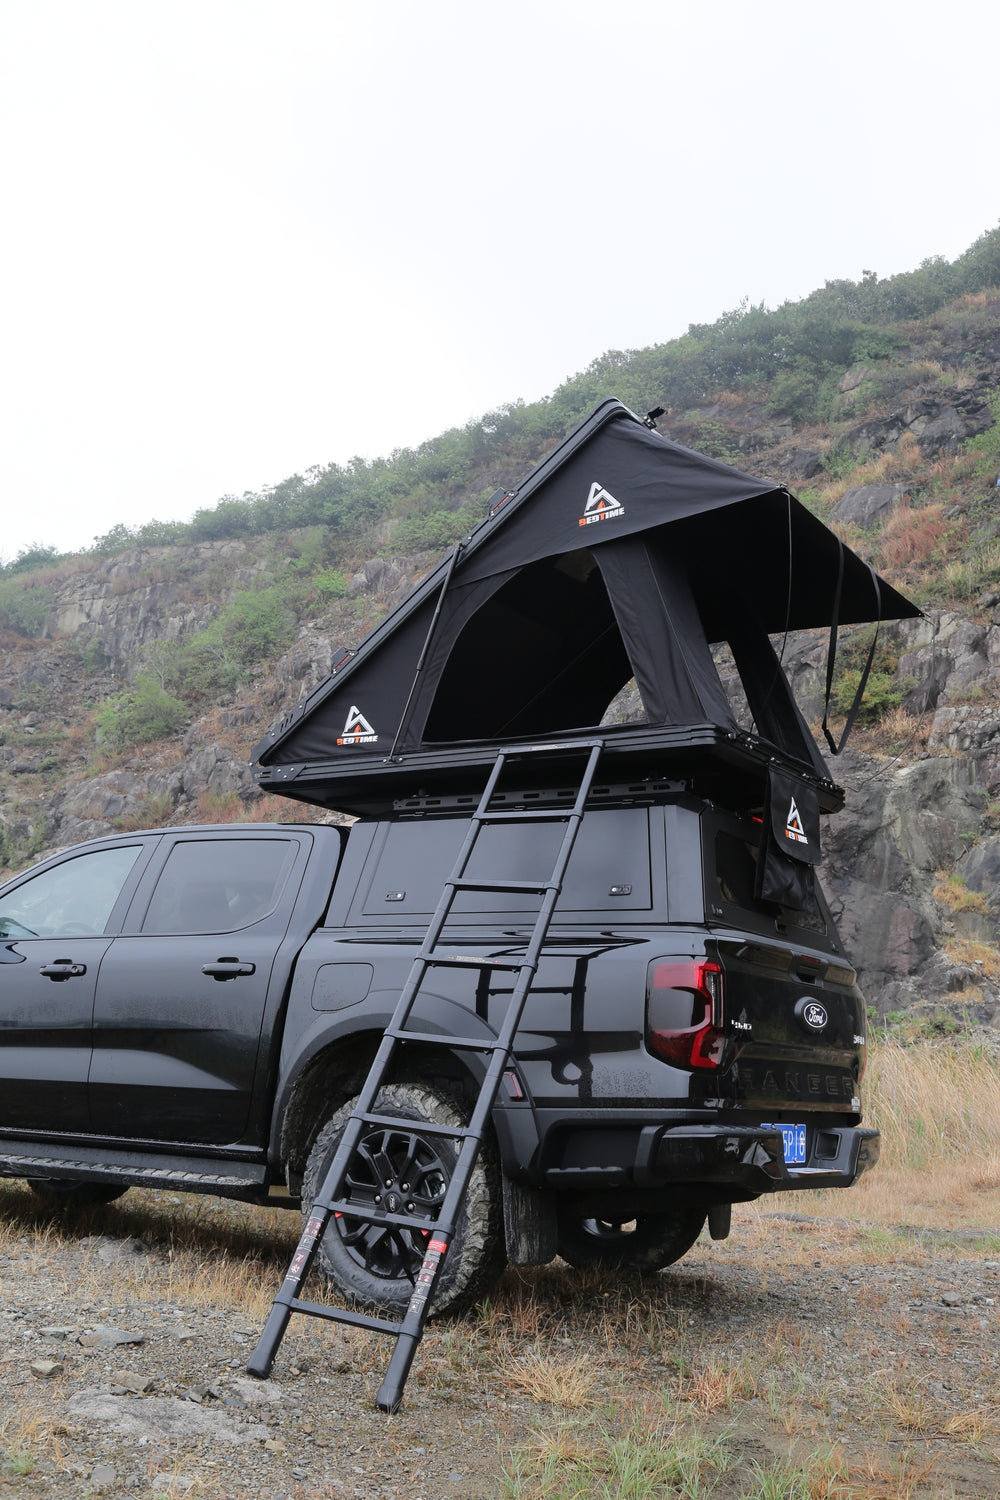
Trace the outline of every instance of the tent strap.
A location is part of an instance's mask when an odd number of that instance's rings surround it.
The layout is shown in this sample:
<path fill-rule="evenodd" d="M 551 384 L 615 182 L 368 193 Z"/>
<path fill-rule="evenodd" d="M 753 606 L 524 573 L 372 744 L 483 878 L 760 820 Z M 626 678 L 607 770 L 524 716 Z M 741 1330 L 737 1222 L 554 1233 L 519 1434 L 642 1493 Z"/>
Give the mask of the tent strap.
<path fill-rule="evenodd" d="M 839 755 L 845 747 L 853 727 L 864 693 L 874 659 L 881 621 L 882 600 L 879 579 L 871 565 L 866 562 L 876 596 L 875 630 L 864 667 L 838 743 L 834 738 L 828 725 L 834 670 L 835 666 L 843 581 L 845 548 L 842 541 L 838 537 L 838 572 L 833 607 L 828 651 L 822 729 L 831 752 L 835 756 Z"/>
<path fill-rule="evenodd" d="M 389 754 L 384 760 L 384 764 L 396 762 L 399 758 L 396 754 L 397 747 L 408 721 L 410 708 L 436 629 L 443 605 L 456 565 L 465 545 L 465 540 L 458 543 L 451 554 L 433 614 L 414 674 Z"/>

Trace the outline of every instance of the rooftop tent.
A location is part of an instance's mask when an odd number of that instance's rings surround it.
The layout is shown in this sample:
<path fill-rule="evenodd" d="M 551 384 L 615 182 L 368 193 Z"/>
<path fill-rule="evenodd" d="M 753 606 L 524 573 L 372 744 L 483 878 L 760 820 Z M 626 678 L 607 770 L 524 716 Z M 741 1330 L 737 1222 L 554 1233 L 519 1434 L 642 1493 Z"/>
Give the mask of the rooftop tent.
<path fill-rule="evenodd" d="M 828 790 L 834 786 L 797 707 L 768 636 L 789 630 L 915 616 L 920 612 L 867 566 L 782 486 L 744 473 L 664 439 L 617 401 L 605 401 L 510 494 L 499 497 L 485 520 L 255 750 L 257 780 L 265 787 L 305 801 L 354 811 L 379 810 L 419 793 L 476 784 L 501 743 L 591 734 L 614 696 L 634 675 L 644 705 L 646 722 L 602 729 L 609 755 L 626 777 L 668 775 L 675 764 L 749 769 L 778 757 Z M 758 734 L 739 731 L 710 646 L 728 642 Z"/>

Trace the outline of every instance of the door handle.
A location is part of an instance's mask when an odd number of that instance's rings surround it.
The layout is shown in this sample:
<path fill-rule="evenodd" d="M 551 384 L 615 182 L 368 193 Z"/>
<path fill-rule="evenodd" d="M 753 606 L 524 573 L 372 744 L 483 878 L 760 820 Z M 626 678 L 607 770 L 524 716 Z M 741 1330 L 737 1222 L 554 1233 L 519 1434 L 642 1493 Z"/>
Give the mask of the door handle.
<path fill-rule="evenodd" d="M 223 957 L 213 963 L 207 964 L 202 967 L 202 973 L 220 982 L 238 977 L 246 977 L 255 974 L 255 964 L 251 962 L 244 962 L 232 957 Z"/>
<path fill-rule="evenodd" d="M 64 981 L 72 977 L 79 977 L 85 975 L 87 971 L 85 964 L 77 963 L 67 959 L 57 959 L 52 964 L 40 966 L 39 974 L 55 981 Z"/>

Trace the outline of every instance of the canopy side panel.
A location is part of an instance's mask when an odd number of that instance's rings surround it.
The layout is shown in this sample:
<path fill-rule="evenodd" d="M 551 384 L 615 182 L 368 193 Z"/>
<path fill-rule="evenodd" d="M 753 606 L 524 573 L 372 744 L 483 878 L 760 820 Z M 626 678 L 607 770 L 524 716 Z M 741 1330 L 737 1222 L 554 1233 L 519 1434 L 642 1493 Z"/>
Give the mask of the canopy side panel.
<path fill-rule="evenodd" d="M 664 544 L 652 545 L 643 537 L 631 537 L 601 548 L 598 558 L 650 723 L 675 724 L 709 722 L 725 728 L 736 728 L 733 714 L 713 661 L 688 580 L 687 561 L 672 555 Z"/>
<path fill-rule="evenodd" d="M 743 631 L 733 637 L 729 643 L 758 733 L 792 758 L 805 763 L 821 777 L 829 775 L 822 756 L 796 703 L 786 676 L 774 648 L 762 627 L 753 628 L 747 623 Z"/>
<path fill-rule="evenodd" d="M 377 650 L 359 655 L 328 684 L 313 709 L 307 709 L 275 746 L 259 756 L 261 764 L 293 764 L 333 760 L 347 752 L 380 758 L 388 755 L 396 734 L 433 613 L 435 601 L 431 596 L 392 633 L 384 636 Z"/>

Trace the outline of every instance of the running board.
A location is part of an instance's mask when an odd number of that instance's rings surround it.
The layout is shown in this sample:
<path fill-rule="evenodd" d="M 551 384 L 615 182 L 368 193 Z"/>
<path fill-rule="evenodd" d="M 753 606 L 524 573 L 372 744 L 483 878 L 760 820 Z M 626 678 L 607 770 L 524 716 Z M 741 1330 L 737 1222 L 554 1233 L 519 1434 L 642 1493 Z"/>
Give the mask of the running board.
<path fill-rule="evenodd" d="M 25 1178 L 112 1183 L 127 1187 L 176 1188 L 183 1192 L 208 1193 L 257 1201 L 266 1196 L 268 1172 L 264 1164 L 222 1161 L 201 1157 L 183 1157 L 136 1159 L 136 1153 L 80 1147 L 67 1156 L 53 1156 L 35 1147 L 17 1147 L 5 1142 L 0 1149 L 0 1178 Z"/>

